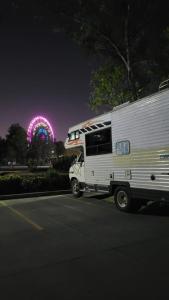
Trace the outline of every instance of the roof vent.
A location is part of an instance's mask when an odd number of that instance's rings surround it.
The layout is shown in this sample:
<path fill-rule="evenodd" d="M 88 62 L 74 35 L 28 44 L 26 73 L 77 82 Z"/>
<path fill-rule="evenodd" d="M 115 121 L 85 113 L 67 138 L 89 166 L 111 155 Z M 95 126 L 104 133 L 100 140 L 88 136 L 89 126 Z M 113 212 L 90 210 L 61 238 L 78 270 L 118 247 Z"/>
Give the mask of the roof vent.
<path fill-rule="evenodd" d="M 129 100 L 128 102 L 123 103 L 120 105 L 114 107 L 113 110 L 114 111 L 115 111 L 124 107 L 128 106 L 130 104 Z"/>
<path fill-rule="evenodd" d="M 159 87 L 159 91 L 160 91 L 169 87 L 169 79 L 166 80 L 160 83 Z"/>

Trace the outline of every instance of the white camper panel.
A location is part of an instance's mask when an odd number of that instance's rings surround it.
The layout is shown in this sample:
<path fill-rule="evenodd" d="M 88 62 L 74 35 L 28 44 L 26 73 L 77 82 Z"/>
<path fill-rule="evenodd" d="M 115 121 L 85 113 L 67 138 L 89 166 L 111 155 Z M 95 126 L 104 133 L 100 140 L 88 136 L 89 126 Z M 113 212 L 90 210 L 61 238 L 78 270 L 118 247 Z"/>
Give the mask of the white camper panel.
<path fill-rule="evenodd" d="M 106 155 L 88 156 L 85 159 L 85 175 L 86 183 L 89 184 L 107 185 L 107 187 L 110 183 L 112 171 L 113 170 L 112 163 L 112 154 L 104 154 Z"/>
<path fill-rule="evenodd" d="M 130 187 L 137 188 L 169 191 L 169 91 L 164 91 L 162 92 L 148 97 L 136 102 L 116 111 L 112 112 L 112 140 L 113 144 L 112 167 L 112 172 L 114 172 L 114 180 L 121 181 L 126 181 L 130 182 Z M 116 150 L 116 143 L 119 141 L 130 141 L 130 154 L 126 155 L 117 155 Z"/>
<path fill-rule="evenodd" d="M 84 148 L 85 160 L 85 182 L 88 184 L 92 184 L 109 185 L 110 183 L 110 175 L 112 171 L 112 153 L 108 154 L 92 156 L 86 156 L 86 147 Z M 96 124 L 107 122 L 111 122 L 111 112 L 102 115 L 91 120 L 91 123 Z M 95 132 L 102 130 L 106 128 L 111 128 L 111 123 L 110 125 L 102 128 L 98 128 Z M 87 133 L 85 135 L 93 133 L 91 132 Z"/>

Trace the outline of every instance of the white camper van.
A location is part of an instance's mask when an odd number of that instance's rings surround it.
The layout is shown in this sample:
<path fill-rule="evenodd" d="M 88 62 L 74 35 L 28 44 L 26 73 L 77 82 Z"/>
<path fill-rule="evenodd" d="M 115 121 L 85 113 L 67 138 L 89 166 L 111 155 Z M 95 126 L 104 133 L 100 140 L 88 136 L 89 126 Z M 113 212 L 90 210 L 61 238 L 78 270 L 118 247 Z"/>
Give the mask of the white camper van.
<path fill-rule="evenodd" d="M 78 154 L 70 169 L 69 174 L 73 193 L 75 197 L 80 197 L 84 191 L 108 192 L 114 195 L 116 206 L 123 211 L 129 211 L 138 209 L 143 202 L 159 200 L 169 201 L 169 89 L 167 89 L 132 103 L 126 103 L 115 108 L 110 112 L 104 114 L 79 124 L 70 128 L 68 134 L 65 144 L 66 149 L 74 149 Z"/>

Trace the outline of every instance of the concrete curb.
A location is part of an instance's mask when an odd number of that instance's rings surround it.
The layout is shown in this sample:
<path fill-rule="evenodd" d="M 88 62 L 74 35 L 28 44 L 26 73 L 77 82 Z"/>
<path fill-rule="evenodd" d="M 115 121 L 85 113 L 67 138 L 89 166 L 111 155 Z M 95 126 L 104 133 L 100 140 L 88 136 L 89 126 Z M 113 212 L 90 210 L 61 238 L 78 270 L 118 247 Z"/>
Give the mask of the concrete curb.
<path fill-rule="evenodd" d="M 56 191 L 37 192 L 31 193 L 13 194 L 5 195 L 0 195 L 0 200 L 7 200 L 14 199 L 29 198 L 34 197 L 47 196 L 67 194 L 71 193 L 71 190 L 58 190 Z"/>

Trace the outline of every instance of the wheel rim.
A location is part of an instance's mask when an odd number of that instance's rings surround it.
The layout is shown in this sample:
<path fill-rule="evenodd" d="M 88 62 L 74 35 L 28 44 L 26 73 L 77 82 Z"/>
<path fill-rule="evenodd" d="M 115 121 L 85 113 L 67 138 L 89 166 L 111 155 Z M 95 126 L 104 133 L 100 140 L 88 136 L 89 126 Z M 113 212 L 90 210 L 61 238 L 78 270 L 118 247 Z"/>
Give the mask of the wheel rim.
<path fill-rule="evenodd" d="M 128 196 L 126 192 L 124 191 L 119 191 L 117 194 L 117 201 L 118 205 L 122 208 L 125 208 L 128 204 Z"/>
<path fill-rule="evenodd" d="M 73 193 L 76 194 L 79 192 L 79 185 L 77 181 L 74 181 L 73 184 L 72 189 L 73 187 Z"/>

